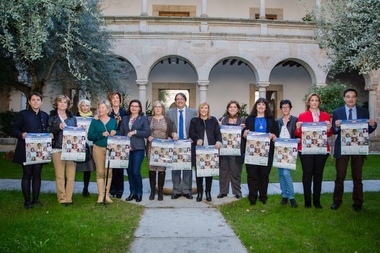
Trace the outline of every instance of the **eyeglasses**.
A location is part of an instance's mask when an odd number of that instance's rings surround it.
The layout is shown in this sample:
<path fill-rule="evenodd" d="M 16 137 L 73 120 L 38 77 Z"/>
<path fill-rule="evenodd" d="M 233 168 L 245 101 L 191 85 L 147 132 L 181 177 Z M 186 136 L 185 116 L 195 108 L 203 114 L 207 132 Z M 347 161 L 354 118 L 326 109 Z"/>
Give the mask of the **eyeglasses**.
<path fill-rule="evenodd" d="M 346 99 L 356 99 L 358 97 L 354 96 L 345 96 Z"/>
<path fill-rule="evenodd" d="M 282 106 L 281 109 L 290 109 L 290 107 L 288 106 Z"/>

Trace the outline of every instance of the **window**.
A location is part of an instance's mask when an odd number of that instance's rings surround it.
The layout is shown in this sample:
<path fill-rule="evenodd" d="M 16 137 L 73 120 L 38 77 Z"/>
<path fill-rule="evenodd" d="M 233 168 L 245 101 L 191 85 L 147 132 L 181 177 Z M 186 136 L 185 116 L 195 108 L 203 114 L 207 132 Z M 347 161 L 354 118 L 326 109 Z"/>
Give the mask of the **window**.
<path fill-rule="evenodd" d="M 182 17 L 188 17 L 190 16 L 190 12 L 184 12 L 168 11 L 159 11 L 159 16 L 165 16 Z"/>
<path fill-rule="evenodd" d="M 271 20 L 277 20 L 277 15 L 273 14 L 266 14 L 266 19 Z M 255 19 L 259 19 L 259 14 L 255 14 Z"/>

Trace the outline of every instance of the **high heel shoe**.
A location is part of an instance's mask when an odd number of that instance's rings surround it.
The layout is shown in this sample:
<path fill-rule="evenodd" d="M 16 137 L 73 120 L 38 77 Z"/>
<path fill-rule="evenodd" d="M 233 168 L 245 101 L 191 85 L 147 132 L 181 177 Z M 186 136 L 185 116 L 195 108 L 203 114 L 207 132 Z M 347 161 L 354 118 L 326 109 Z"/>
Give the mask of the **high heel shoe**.
<path fill-rule="evenodd" d="M 206 200 L 210 202 L 212 200 L 211 195 L 211 193 L 210 192 L 206 192 Z"/>
<path fill-rule="evenodd" d="M 131 201 L 136 198 L 134 194 L 130 194 L 125 200 L 127 201 Z"/>
<path fill-rule="evenodd" d="M 142 200 L 142 196 L 140 195 L 138 195 L 135 197 L 136 201 L 137 202 L 141 202 Z"/>

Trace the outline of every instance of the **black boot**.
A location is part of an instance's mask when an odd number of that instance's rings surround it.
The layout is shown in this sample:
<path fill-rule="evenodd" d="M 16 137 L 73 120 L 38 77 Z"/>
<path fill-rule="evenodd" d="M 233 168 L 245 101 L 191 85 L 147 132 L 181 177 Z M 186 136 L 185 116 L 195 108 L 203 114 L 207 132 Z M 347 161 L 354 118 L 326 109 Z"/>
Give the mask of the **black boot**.
<path fill-rule="evenodd" d="M 90 195 L 90 194 L 87 188 L 83 188 L 83 189 L 82 193 L 83 197 L 89 197 Z"/>
<path fill-rule="evenodd" d="M 288 198 L 282 198 L 281 202 L 279 203 L 282 205 L 286 205 L 288 202 Z"/>
<path fill-rule="evenodd" d="M 206 191 L 205 196 L 206 194 L 206 199 L 207 201 L 211 201 L 212 200 L 211 195 L 212 194 L 208 191 Z"/>
<path fill-rule="evenodd" d="M 198 194 L 196 200 L 198 202 L 202 201 L 203 196 L 203 192 L 202 191 L 198 191 Z"/>
<path fill-rule="evenodd" d="M 163 188 L 165 180 L 166 172 L 164 171 L 160 172 L 158 172 L 158 200 L 161 201 L 163 200 Z"/>
<path fill-rule="evenodd" d="M 150 197 L 149 195 L 149 200 L 154 200 L 155 196 L 156 188 L 156 171 L 149 171 L 149 178 L 151 190 Z"/>

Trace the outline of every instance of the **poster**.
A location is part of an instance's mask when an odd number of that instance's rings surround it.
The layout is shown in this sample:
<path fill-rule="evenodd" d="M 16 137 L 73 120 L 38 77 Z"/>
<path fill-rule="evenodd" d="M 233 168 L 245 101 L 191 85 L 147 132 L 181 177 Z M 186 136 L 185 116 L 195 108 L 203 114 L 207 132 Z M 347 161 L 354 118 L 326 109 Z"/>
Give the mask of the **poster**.
<path fill-rule="evenodd" d="M 298 143 L 297 139 L 283 138 L 277 138 L 275 142 L 274 156 L 273 163 L 273 167 L 277 167 L 279 168 L 295 170 L 296 169 L 296 165 L 298 153 L 298 148 L 297 150 Z"/>
<path fill-rule="evenodd" d="M 120 168 L 127 168 L 129 164 L 130 141 L 130 138 L 126 136 L 108 136 L 107 141 L 107 147 L 106 162 L 105 166 L 107 169 L 107 167 L 115 169 Z"/>
<path fill-rule="evenodd" d="M 94 117 L 77 117 L 79 116 L 76 117 L 77 121 L 77 126 L 79 127 L 83 127 L 85 129 L 86 133 L 86 138 L 88 134 L 89 127 L 93 118 Z M 92 141 L 87 140 L 87 142 L 91 147 L 92 145 Z"/>
<path fill-rule="evenodd" d="M 174 142 L 173 154 L 172 159 L 172 170 L 191 170 L 191 144 L 189 140 L 179 140 Z"/>
<path fill-rule="evenodd" d="M 223 156 L 240 156 L 241 154 L 240 145 L 241 147 L 241 133 L 242 129 L 241 126 L 220 125 L 220 129 L 222 137 L 222 146 L 220 150 L 220 155 Z"/>
<path fill-rule="evenodd" d="M 170 167 L 172 166 L 172 161 L 174 145 L 174 141 L 169 139 L 158 139 L 154 138 L 152 142 L 150 156 L 149 162 L 151 166 L 155 166 Z"/>
<path fill-rule="evenodd" d="M 26 161 L 22 164 L 25 165 L 30 165 L 34 164 L 47 163 L 51 162 L 52 152 L 52 148 L 51 144 L 52 140 L 49 133 L 27 133 L 25 139 L 26 157 Z"/>
<path fill-rule="evenodd" d="M 327 142 L 328 144 L 327 135 L 327 126 L 325 122 L 303 122 L 302 125 L 302 154 L 324 154 L 328 153 L 327 148 Z"/>
<path fill-rule="evenodd" d="M 218 149 L 216 149 L 214 145 L 209 145 L 211 146 L 196 146 L 196 166 L 197 176 L 199 177 L 218 176 L 219 174 L 219 156 Z"/>
<path fill-rule="evenodd" d="M 86 149 L 85 146 L 87 138 L 86 139 L 86 134 L 85 129 L 81 127 L 77 127 L 65 126 L 63 132 L 62 147 L 61 160 L 67 160 L 76 161 L 80 162 L 85 161 L 85 153 Z"/>
<path fill-rule="evenodd" d="M 341 126 L 341 155 L 368 155 L 369 151 L 368 123 L 366 119 L 359 119 L 357 120 L 342 120 Z"/>
<path fill-rule="evenodd" d="M 245 157 L 245 163 L 254 165 L 267 166 L 268 162 L 269 153 L 270 147 L 270 143 L 269 134 L 267 133 L 252 132 L 250 131 L 247 136 L 246 148 Z"/>

